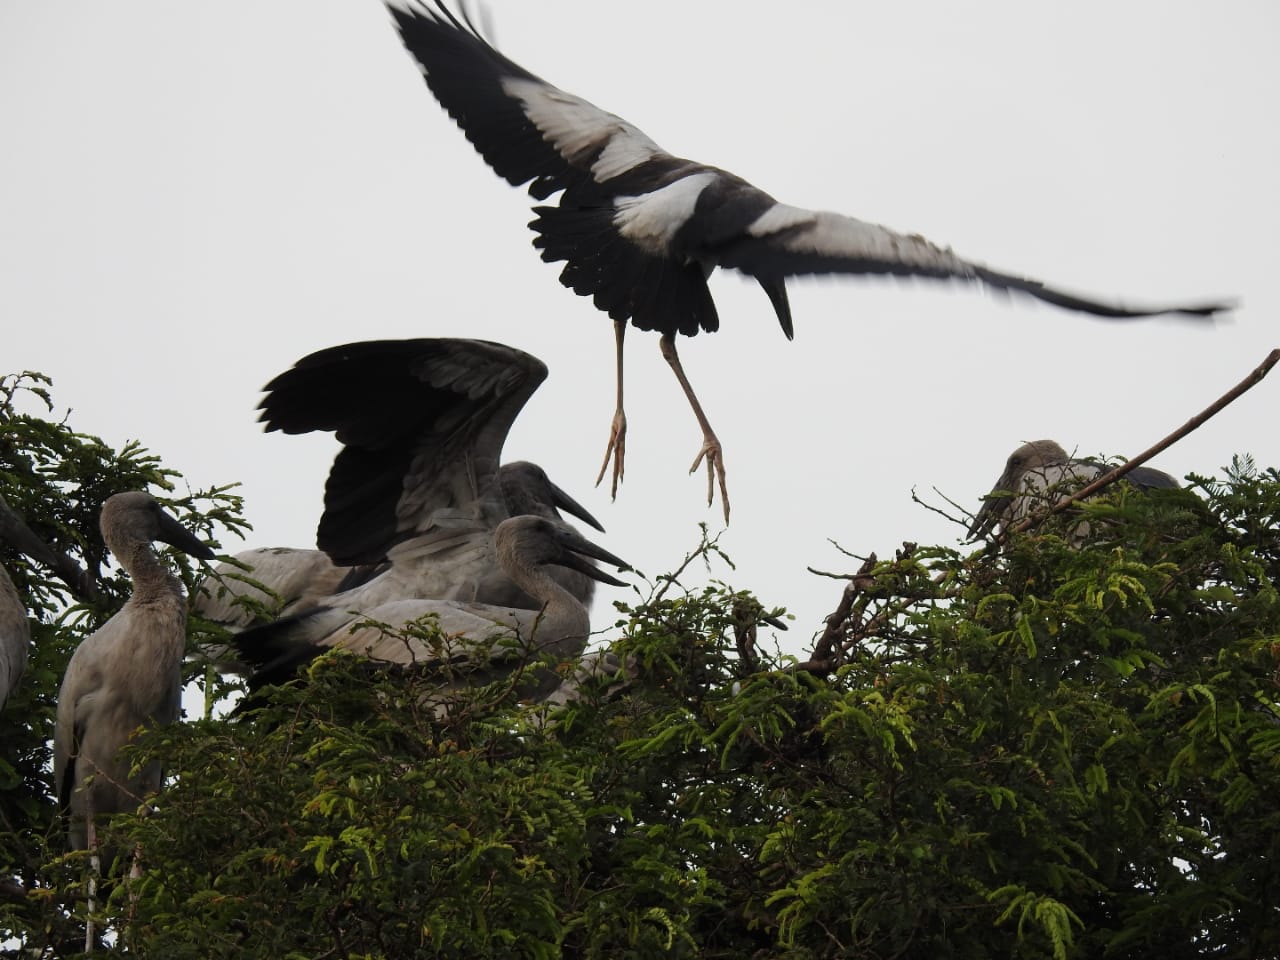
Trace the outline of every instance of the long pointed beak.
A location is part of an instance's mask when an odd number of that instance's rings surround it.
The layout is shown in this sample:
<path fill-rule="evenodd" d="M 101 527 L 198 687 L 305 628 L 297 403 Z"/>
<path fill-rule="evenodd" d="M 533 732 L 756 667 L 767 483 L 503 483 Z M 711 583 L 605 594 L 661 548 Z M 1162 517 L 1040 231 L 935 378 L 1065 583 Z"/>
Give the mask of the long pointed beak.
<path fill-rule="evenodd" d="M 629 586 L 626 582 L 617 579 L 581 558 L 590 557 L 615 566 L 621 571 L 628 571 L 632 568 L 628 563 L 598 545 L 577 536 L 571 543 L 567 544 L 563 557 L 555 562 L 561 565 L 576 570 L 598 581 L 615 586 Z"/>
<path fill-rule="evenodd" d="M 601 532 L 605 532 L 605 528 L 582 506 L 557 485 L 547 480 L 552 494 L 552 502 L 556 508 L 573 516 Z"/>
<path fill-rule="evenodd" d="M 215 559 L 216 555 L 212 549 L 198 539 L 169 514 L 162 512 L 157 539 L 171 545 L 193 557 L 208 561 Z"/>
<path fill-rule="evenodd" d="M 984 498 L 983 503 L 967 530 L 970 541 L 985 536 L 993 530 L 1011 497 L 1015 482 L 1008 472 L 1000 476 L 991 490 Z"/>

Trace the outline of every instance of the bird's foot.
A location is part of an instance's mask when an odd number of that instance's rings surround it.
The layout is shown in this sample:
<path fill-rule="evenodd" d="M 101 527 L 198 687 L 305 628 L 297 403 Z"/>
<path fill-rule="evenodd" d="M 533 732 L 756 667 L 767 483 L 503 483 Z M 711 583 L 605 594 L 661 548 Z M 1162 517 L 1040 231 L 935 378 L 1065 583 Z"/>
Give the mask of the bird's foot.
<path fill-rule="evenodd" d="M 725 524 L 729 523 L 730 510 L 722 448 L 717 438 L 712 434 L 706 436 L 702 447 L 689 470 L 690 474 L 694 473 L 705 460 L 707 473 L 707 505 L 712 506 L 717 480 L 722 501 Z"/>
<path fill-rule="evenodd" d="M 613 419 L 607 449 L 596 482 L 596 487 L 600 484 L 611 461 L 613 465 L 611 481 L 611 498 L 616 500 L 618 486 L 624 475 L 625 439 L 627 427 L 625 413 L 622 409 L 617 409 Z"/>

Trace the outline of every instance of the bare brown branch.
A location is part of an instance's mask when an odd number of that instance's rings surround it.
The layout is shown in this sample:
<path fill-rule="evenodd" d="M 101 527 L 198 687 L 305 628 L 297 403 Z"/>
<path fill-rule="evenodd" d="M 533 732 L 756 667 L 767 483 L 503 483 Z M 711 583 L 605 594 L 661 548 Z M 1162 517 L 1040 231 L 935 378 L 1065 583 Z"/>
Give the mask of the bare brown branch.
<path fill-rule="evenodd" d="M 870 575 L 877 561 L 876 555 L 872 553 L 867 558 L 857 573 L 849 579 L 836 610 L 826 620 L 826 627 L 812 654 L 811 661 L 820 663 L 829 662 L 832 654 L 843 633 L 843 627 L 851 612 L 855 599 L 859 593 L 868 588 L 875 580 Z"/>
<path fill-rule="evenodd" d="M 1213 403 L 1167 436 L 1145 451 L 1093 481 L 1074 494 L 1059 501 L 1048 511 L 1023 520 L 1010 529 L 1002 532 L 1001 539 L 1011 533 L 1021 532 L 1040 523 L 1048 517 L 1065 509 L 1076 502 L 1091 496 L 1120 479 L 1135 468 L 1143 464 L 1198 428 L 1259 383 L 1280 360 L 1280 348 L 1272 350 L 1260 365 L 1239 383 Z"/>

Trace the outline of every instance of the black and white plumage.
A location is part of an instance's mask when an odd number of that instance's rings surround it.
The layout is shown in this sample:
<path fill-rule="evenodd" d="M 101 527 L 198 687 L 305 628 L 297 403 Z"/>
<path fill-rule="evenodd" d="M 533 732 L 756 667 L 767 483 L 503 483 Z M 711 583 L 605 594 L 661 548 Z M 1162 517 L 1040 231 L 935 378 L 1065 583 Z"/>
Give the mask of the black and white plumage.
<path fill-rule="evenodd" d="M 970 525 L 968 532 L 971 539 L 987 536 L 999 526 L 1005 528 L 1028 516 L 1036 509 L 1046 507 L 1110 471 L 1112 467 L 1095 460 L 1071 457 L 1056 441 L 1046 439 L 1023 444 L 1010 455 L 1005 468 Z M 1123 479 L 1141 489 L 1176 489 L 1181 486 L 1173 476 L 1155 469 L 1139 465 L 1126 473 Z"/>
<path fill-rule="evenodd" d="M 70 814 L 69 838 L 72 849 L 94 847 L 92 816 L 136 809 L 146 795 L 160 788 L 161 771 L 155 763 L 135 771 L 119 752 L 141 726 L 173 723 L 179 716 L 187 611 L 182 586 L 152 549 L 153 541 L 165 542 L 199 559 L 212 560 L 214 553 L 168 514 L 151 495 L 138 490 L 111 496 L 103 505 L 100 524 L 106 545 L 132 580 L 132 594 L 123 607 L 77 647 L 68 665 L 58 696 L 54 742 L 54 777 L 62 808 Z"/>
<path fill-rule="evenodd" d="M 713 475 L 718 477 L 727 522 L 729 512 L 721 448 L 680 366 L 674 336 L 716 331 L 720 320 L 705 280 L 716 266 L 736 269 L 755 278 L 767 294 L 788 339 L 794 331 L 784 280 L 800 274 L 884 274 L 960 280 L 1025 294 L 1068 309 L 1110 318 L 1128 318 L 1175 312 L 1206 317 L 1230 307 L 1222 303 L 1136 309 L 1067 293 L 960 257 L 918 235 L 901 233 L 847 216 L 787 206 L 730 172 L 671 155 L 626 121 L 543 81 L 490 46 L 465 16 L 459 18 L 438 0 L 434 8 L 390 9 L 405 45 L 420 65 L 428 87 L 495 172 L 514 185 L 528 184 L 531 196 L 542 201 L 560 192 L 557 205 L 535 207 L 534 243 L 546 261 L 565 263 L 560 280 L 614 318 L 618 349 L 619 399 L 604 468 L 614 456 L 614 493 L 621 474 L 625 420 L 622 408 L 621 349 L 626 323 L 661 333 L 662 352 L 680 381 L 705 435 L 695 466 L 707 460 L 709 502 Z"/>
<path fill-rule="evenodd" d="M 328 349 L 308 356 L 270 382 L 262 407 L 266 429 L 295 433 L 329 430 L 343 444 L 329 473 L 316 542 L 325 559 L 304 551 L 259 559 L 284 567 L 301 563 L 315 570 L 317 589 L 284 597 L 295 604 L 284 612 L 299 624 L 292 631 L 315 637 L 327 635 L 328 625 L 352 610 L 367 612 L 388 603 L 422 599 L 475 602 L 536 611 L 541 603 L 513 581 L 498 561 L 493 535 L 504 519 L 531 514 L 568 528 L 559 515 L 562 510 L 601 530 L 599 522 L 532 463 L 518 462 L 499 466 L 502 448 L 513 421 L 548 373 L 541 361 L 515 348 L 485 341 L 439 338 L 358 342 Z M 557 567 L 552 575 L 584 606 L 591 602 L 595 580 L 574 567 Z M 201 613 L 216 615 L 225 598 L 202 601 Z M 351 568 L 350 579 L 334 582 L 340 568 Z"/>

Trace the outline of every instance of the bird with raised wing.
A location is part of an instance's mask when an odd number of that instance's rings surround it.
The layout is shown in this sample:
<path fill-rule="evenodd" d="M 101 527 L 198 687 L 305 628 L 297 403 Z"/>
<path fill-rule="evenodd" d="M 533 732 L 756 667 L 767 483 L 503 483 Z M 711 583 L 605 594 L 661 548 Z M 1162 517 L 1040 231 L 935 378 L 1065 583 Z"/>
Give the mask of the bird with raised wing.
<path fill-rule="evenodd" d="M 105 544 L 132 580 L 132 594 L 122 608 L 78 645 L 67 667 L 58 696 L 54 742 L 54 780 L 62 809 L 69 814 L 68 835 L 72 849 L 94 848 L 94 815 L 135 810 L 146 796 L 160 788 L 161 771 L 155 762 L 135 771 L 118 753 L 142 726 L 171 724 L 179 717 L 182 663 L 186 634 L 186 604 L 181 584 L 151 547 L 158 540 L 201 560 L 213 560 L 214 552 L 165 511 L 154 497 L 140 490 L 115 494 L 103 503 L 100 524 Z"/>
<path fill-rule="evenodd" d="M 1037 508 L 1044 508 L 1110 471 L 1112 467 L 1096 460 L 1072 457 L 1055 441 L 1046 439 L 1022 444 L 1009 457 L 1004 470 L 968 528 L 970 540 L 987 536 L 998 527 L 1007 528 L 1028 516 Z M 1122 478 L 1140 489 L 1176 489 L 1181 486 L 1174 477 L 1161 471 L 1138 465 Z"/>
<path fill-rule="evenodd" d="M 617 402 L 599 483 L 612 460 L 613 493 L 623 473 L 626 423 L 622 400 L 622 347 L 627 323 L 661 333 L 660 349 L 681 385 L 704 436 L 690 472 L 706 461 L 710 505 L 717 480 L 727 523 L 729 508 L 722 448 L 679 361 L 675 336 L 716 331 L 720 321 L 706 281 L 714 267 L 732 268 L 755 278 L 768 296 L 786 337 L 794 336 L 785 278 L 809 274 L 880 274 L 958 280 L 1035 297 L 1064 308 L 1114 319 L 1169 313 L 1209 316 L 1230 307 L 1219 303 L 1134 308 L 1065 292 L 961 257 L 923 238 L 846 216 L 785 205 L 733 173 L 669 154 L 632 124 L 542 80 L 489 45 L 465 14 L 460 18 L 439 0 L 433 9 L 421 3 L 407 9 L 388 4 L 405 46 L 418 62 L 429 89 L 494 171 L 514 186 L 526 184 L 537 201 L 560 194 L 557 204 L 534 207 L 534 242 L 546 262 L 565 262 L 559 280 L 614 319 L 617 350 Z"/>
<path fill-rule="evenodd" d="M 330 608 L 367 611 L 387 602 L 416 599 L 460 600 L 531 609 L 541 606 L 506 574 L 496 555 L 494 532 L 503 520 L 528 513 L 562 524 L 561 510 L 600 529 L 598 521 L 532 463 L 498 464 L 510 425 L 547 374 L 546 366 L 529 354 L 501 344 L 466 339 L 415 339 L 361 342 L 331 348 L 308 356 L 269 383 L 262 407 L 267 429 L 295 433 L 331 430 L 342 444 L 326 483 L 324 510 L 316 541 L 329 566 L 311 556 L 320 586 L 285 611 L 302 617 L 321 616 Z M 556 567 L 552 573 L 581 603 L 590 603 L 595 581 L 575 569 Z M 349 578 L 333 583 L 337 570 L 350 568 Z"/>
<path fill-rule="evenodd" d="M 442 692 L 454 687 L 460 674 L 470 684 L 485 683 L 533 663 L 530 683 L 523 688 L 524 695 L 541 698 L 559 685 L 558 676 L 535 665 L 545 655 L 561 660 L 578 656 L 585 647 L 591 631 L 587 606 L 550 573 L 553 567 L 568 568 L 594 580 L 616 586 L 626 585 L 587 561 L 590 557 L 626 570 L 627 563 L 583 537 L 567 525 L 544 517 L 524 515 L 503 520 L 493 534 L 496 557 L 508 577 L 538 603 L 534 609 L 462 601 L 418 598 L 398 598 L 354 609 L 334 603 L 306 614 L 251 629 L 232 638 L 241 658 L 257 668 L 249 683 L 251 694 L 266 685 L 280 684 L 292 678 L 299 667 L 330 648 L 345 649 L 388 664 L 443 669 Z M 426 618 L 434 618 L 443 640 L 437 645 L 393 632 Z"/>

